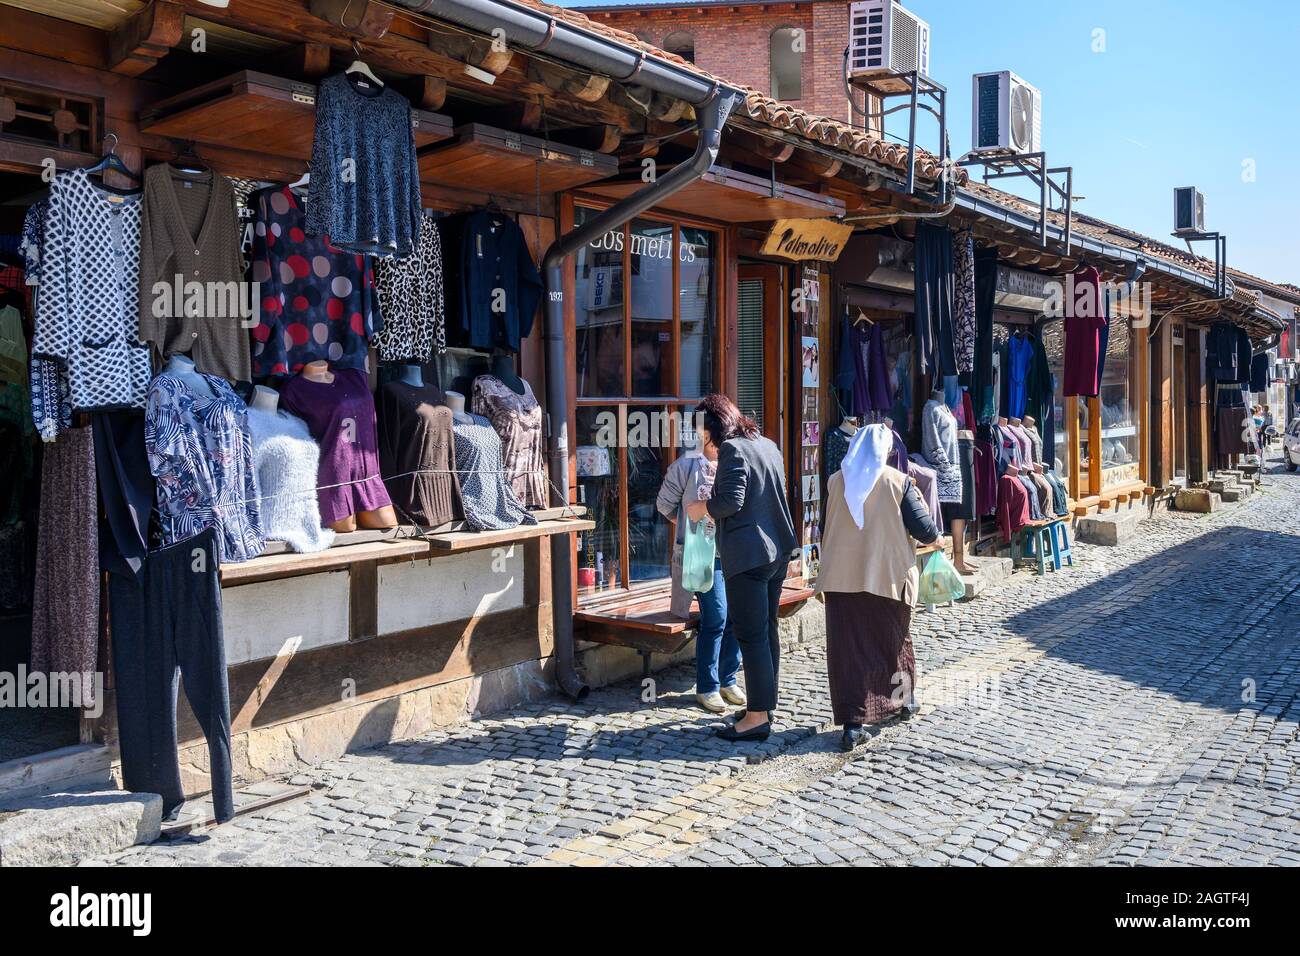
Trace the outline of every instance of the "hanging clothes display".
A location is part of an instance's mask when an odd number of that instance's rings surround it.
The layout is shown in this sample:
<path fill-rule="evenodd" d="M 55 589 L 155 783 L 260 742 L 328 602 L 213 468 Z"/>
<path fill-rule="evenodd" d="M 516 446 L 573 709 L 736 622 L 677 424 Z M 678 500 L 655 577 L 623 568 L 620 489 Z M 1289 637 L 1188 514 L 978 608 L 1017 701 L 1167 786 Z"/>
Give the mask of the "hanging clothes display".
<path fill-rule="evenodd" d="M 1237 358 L 1237 328 L 1233 324 L 1220 320 L 1212 325 L 1206 337 L 1206 379 L 1211 382 L 1234 382 L 1238 380 Z"/>
<path fill-rule="evenodd" d="M 481 210 L 464 217 L 459 223 L 460 245 L 458 295 L 459 310 L 455 344 L 477 349 L 501 349 L 517 353 L 522 339 L 529 335 L 543 291 L 543 283 L 528 249 L 523 232 L 513 220 L 499 211 Z"/>
<path fill-rule="evenodd" d="M 460 489 L 457 477 L 452 424 L 453 412 L 443 403 L 443 393 L 435 386 L 416 387 L 403 381 L 392 381 L 381 387 L 376 397 L 379 464 L 389 495 L 400 516 L 420 526 L 437 527 L 462 516 Z"/>
<path fill-rule="evenodd" d="M 1040 430 L 1039 461 L 1043 460 L 1043 444 L 1048 449 L 1054 449 L 1055 429 L 1055 384 L 1044 342 L 1044 324 L 1040 323 L 1032 337 L 1033 353 L 1026 389 L 1026 402 L 1022 417 L 1033 417 Z M 1046 461 L 1050 468 L 1054 462 Z"/>
<path fill-rule="evenodd" d="M 1250 370 L 1249 391 L 1257 394 L 1266 392 L 1271 378 L 1271 370 L 1272 362 L 1270 354 L 1265 352 L 1254 356 L 1251 361 Z"/>
<path fill-rule="evenodd" d="M 985 431 L 978 432 L 975 444 L 974 467 L 976 490 L 976 509 L 980 517 L 991 515 L 996 512 L 998 478 L 997 465 L 993 447 Z"/>
<path fill-rule="evenodd" d="M 446 353 L 445 310 L 444 305 L 442 247 L 439 227 L 432 216 L 424 216 L 421 221 L 415 254 L 404 259 L 378 258 L 374 266 L 374 279 L 384 327 L 374 335 L 373 341 L 381 360 L 428 362 L 434 355 Z"/>
<path fill-rule="evenodd" d="M 245 403 L 222 377 L 190 373 L 205 381 L 211 394 L 199 392 L 190 376 L 163 371 L 150 386 L 145 416 L 145 444 L 151 471 L 156 480 L 157 511 L 164 546 L 195 535 L 208 528 L 215 528 L 222 562 L 247 561 L 264 551 L 265 539 L 261 526 Z"/>
<path fill-rule="evenodd" d="M 480 375 L 474 381 L 471 408 L 472 413 L 488 418 L 501 439 L 505 469 L 517 498 L 527 508 L 544 508 L 548 502 L 543 455 L 542 412 L 528 383 L 523 381 L 525 392 L 520 396 L 494 375 Z"/>
<path fill-rule="evenodd" d="M 1075 273 L 1073 293 L 1065 302 L 1065 314 L 1064 395 L 1094 397 L 1099 393 L 1100 332 L 1106 323 L 1099 271 L 1094 267 L 1088 266 Z"/>
<path fill-rule="evenodd" d="M 262 531 L 267 540 L 283 541 L 297 553 L 311 553 L 327 549 L 334 542 L 335 532 L 322 526 L 316 485 L 319 468 L 320 451 L 304 421 L 282 410 L 272 410 L 249 406 L 247 414 Z"/>
<path fill-rule="evenodd" d="M 67 370 L 71 405 L 78 411 L 144 407 L 151 371 L 149 348 L 139 340 L 140 194 L 120 195 L 98 186 L 83 168 L 58 175 L 51 186 L 32 351 L 35 357 L 56 360 Z"/>
<path fill-rule="evenodd" d="M 126 790 L 161 794 L 165 819 L 171 817 L 184 801 L 177 749 L 176 709 L 178 685 L 183 682 L 187 701 L 206 738 L 214 815 L 218 823 L 227 821 L 234 815 L 230 730 L 229 697 L 219 573 L 220 551 L 216 527 L 149 553 L 139 583 L 123 575 L 110 575 L 109 598 L 122 781 Z"/>
<path fill-rule="evenodd" d="M 504 530 L 523 524 L 536 524 L 536 518 L 524 508 L 516 496 L 504 472 L 501 440 L 487 419 L 477 415 L 467 415 L 465 420 L 453 418 L 456 461 L 465 520 L 474 530 Z"/>
<path fill-rule="evenodd" d="M 416 251 L 422 213 L 419 172 L 409 101 L 389 85 L 379 86 L 358 74 L 340 73 L 322 80 L 318 85 L 306 231 L 314 237 L 328 237 L 335 247 L 357 253 L 406 258 Z"/>
<path fill-rule="evenodd" d="M 1004 386 L 1006 393 L 1006 400 L 1002 406 L 1004 416 L 1011 418 L 1021 418 L 1025 413 L 1030 377 L 1030 368 L 1033 362 L 1034 346 L 1030 336 L 1018 331 L 1009 336 L 1003 348 L 1004 360 L 1002 364 Z"/>
<path fill-rule="evenodd" d="M 852 435 L 844 431 L 840 426 L 827 430 L 823 443 L 823 462 L 824 474 L 827 479 L 840 469 L 843 459 L 848 450 Z"/>
<path fill-rule="evenodd" d="M 304 198 L 286 186 L 261 191 L 254 196 L 257 211 L 251 262 L 251 280 L 260 284 L 260 310 L 257 324 L 251 329 L 253 375 L 276 377 L 295 375 L 309 362 L 327 361 L 336 369 L 367 368 L 369 340 L 384 327 L 368 258 L 336 247 L 329 238 L 309 234 L 305 227 Z"/>
<path fill-rule="evenodd" d="M 139 337 L 153 347 L 156 361 L 164 361 L 174 354 L 189 354 L 200 373 L 219 376 L 233 382 L 251 381 L 249 344 L 242 290 L 244 269 L 233 189 L 227 179 L 211 171 L 191 173 L 164 162 L 147 168 L 144 175 L 139 284 Z M 212 295 L 214 289 L 236 290 L 235 295 Z M 189 295 L 190 284 L 201 291 L 198 296 Z"/>
<path fill-rule="evenodd" d="M 149 544 L 149 527 L 156 494 L 155 484 L 146 447 L 144 414 L 134 411 L 99 412 L 91 416 L 96 464 L 96 474 L 102 513 L 98 535 L 101 569 L 135 580 L 142 571 Z"/>
<path fill-rule="evenodd" d="M 977 331 L 976 306 L 976 275 L 975 252 L 973 234 L 969 229 L 958 231 L 953 241 L 954 271 L 954 343 L 957 370 L 961 373 L 972 373 L 975 365 Z"/>
<path fill-rule="evenodd" d="M 358 369 L 334 368 L 331 382 L 315 381 L 302 375 L 295 376 L 281 387 L 280 404 L 288 412 L 304 420 L 320 448 L 320 462 L 317 480 L 318 497 L 321 519 L 328 526 L 357 513 L 390 507 L 392 503 L 382 479 L 378 458 L 376 411 L 366 375 Z"/>
<path fill-rule="evenodd" d="M 977 421 L 986 422 L 996 417 L 997 384 L 994 374 L 994 342 L 993 321 L 998 263 L 996 248 L 980 248 L 975 255 L 975 292 L 974 301 L 976 325 L 974 366 L 971 379 Z"/>
<path fill-rule="evenodd" d="M 947 227 L 921 221 L 916 224 L 915 247 L 914 314 L 916 352 L 920 360 L 919 371 L 940 376 L 954 375 L 958 373 L 954 345 L 953 286 L 954 282 L 952 234 Z"/>
<path fill-rule="evenodd" d="M 98 670 L 99 596 L 100 581 L 97 533 L 98 508 L 95 473 L 95 451 L 90 427 L 69 428 L 46 447 L 42 467 L 32 620 L 30 669 L 34 672 L 65 672 L 90 676 Z M 93 698 L 94 681 L 83 680 L 83 691 Z"/>

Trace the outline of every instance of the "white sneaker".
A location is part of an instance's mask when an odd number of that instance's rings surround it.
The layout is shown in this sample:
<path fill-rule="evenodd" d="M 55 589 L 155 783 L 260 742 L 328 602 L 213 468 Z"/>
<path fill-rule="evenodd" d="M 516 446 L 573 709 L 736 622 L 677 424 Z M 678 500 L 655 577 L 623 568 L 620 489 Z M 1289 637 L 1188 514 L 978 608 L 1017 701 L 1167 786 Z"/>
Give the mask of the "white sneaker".
<path fill-rule="evenodd" d="M 737 686 L 733 686 L 721 688 L 720 693 L 721 698 L 731 705 L 736 706 L 743 707 L 747 706 L 747 700 L 743 692 L 741 692 Z"/>
<path fill-rule="evenodd" d="M 697 694 L 696 698 L 701 707 L 715 714 L 721 714 L 726 712 L 728 708 L 724 702 L 722 696 L 717 692 L 713 692 L 706 694 Z"/>

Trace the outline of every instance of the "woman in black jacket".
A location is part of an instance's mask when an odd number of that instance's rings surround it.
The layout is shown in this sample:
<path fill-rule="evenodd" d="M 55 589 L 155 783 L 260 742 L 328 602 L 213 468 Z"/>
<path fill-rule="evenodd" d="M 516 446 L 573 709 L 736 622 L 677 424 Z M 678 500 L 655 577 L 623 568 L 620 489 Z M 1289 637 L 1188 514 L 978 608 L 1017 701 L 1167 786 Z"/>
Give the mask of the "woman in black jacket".
<path fill-rule="evenodd" d="M 784 461 L 778 446 L 760 434 L 755 421 L 741 414 L 733 402 L 724 395 L 711 394 L 697 405 L 702 442 L 716 446 L 718 453 L 713 495 L 707 502 L 691 502 L 687 512 L 693 521 L 711 515 L 717 527 L 717 545 L 727 588 L 729 609 L 742 654 L 749 708 L 733 725 L 718 731 L 718 736 L 731 741 L 765 740 L 770 732 L 769 712 L 776 708 L 779 667 L 778 615 L 782 588 L 791 554 L 798 546 L 786 494 Z"/>

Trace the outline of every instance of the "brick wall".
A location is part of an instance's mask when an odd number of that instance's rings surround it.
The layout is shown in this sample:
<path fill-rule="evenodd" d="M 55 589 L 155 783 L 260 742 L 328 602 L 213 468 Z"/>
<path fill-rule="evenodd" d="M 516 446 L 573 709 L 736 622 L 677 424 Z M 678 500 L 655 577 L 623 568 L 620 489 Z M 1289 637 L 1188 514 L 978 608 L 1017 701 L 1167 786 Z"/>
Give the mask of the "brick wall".
<path fill-rule="evenodd" d="M 806 30 L 806 49 L 802 60 L 801 99 L 788 101 L 808 112 L 850 122 L 850 111 L 841 83 L 843 50 L 848 38 L 848 0 L 829 0 L 811 3 L 729 8 L 693 7 L 664 10 L 602 12 L 589 14 L 592 18 L 632 33 L 660 47 L 670 33 L 685 31 L 694 36 L 696 64 L 725 79 L 771 95 L 769 48 L 772 31 L 784 26 Z"/>

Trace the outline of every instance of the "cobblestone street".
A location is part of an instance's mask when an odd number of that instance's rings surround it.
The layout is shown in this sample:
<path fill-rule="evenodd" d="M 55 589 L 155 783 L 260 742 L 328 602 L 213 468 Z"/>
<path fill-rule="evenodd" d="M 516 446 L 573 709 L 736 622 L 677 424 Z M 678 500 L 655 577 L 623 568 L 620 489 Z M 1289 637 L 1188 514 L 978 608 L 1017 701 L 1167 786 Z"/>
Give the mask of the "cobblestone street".
<path fill-rule="evenodd" d="M 913 627 L 924 707 L 917 719 L 888 726 L 851 756 L 838 753 L 838 731 L 830 727 L 823 644 L 796 645 L 783 658 L 780 730 L 765 744 L 734 747 L 711 736 L 718 722 L 694 707 L 692 667 L 658 673 L 658 703 L 642 705 L 636 681 L 598 689 L 579 705 L 555 698 L 421 738 L 351 755 L 294 778 L 312 794 L 185 840 L 132 849 L 107 862 L 135 865 L 246 864 L 763 864 L 1300 864 L 1300 480 L 1272 461 L 1258 493 L 1211 516 L 1163 515 L 1142 524 L 1139 539 L 1118 548 L 1075 546 L 1076 567 L 1040 578 L 1025 572 L 973 602 L 916 614 Z"/>

